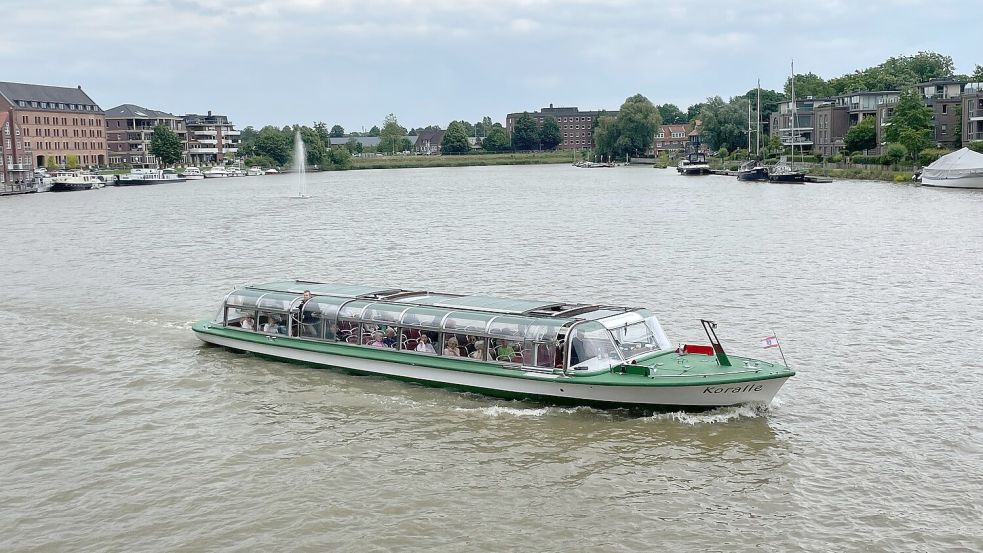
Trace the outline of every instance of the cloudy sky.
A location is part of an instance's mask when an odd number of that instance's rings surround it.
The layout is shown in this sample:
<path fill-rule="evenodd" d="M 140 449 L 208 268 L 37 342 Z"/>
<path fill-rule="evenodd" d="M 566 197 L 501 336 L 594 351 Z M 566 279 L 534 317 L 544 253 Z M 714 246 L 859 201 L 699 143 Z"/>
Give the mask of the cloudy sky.
<path fill-rule="evenodd" d="M 537 109 L 547 104 L 616 109 L 627 96 L 640 92 L 656 103 L 672 102 L 684 108 L 711 95 L 731 96 L 747 91 L 760 77 L 763 87 L 781 89 L 793 57 L 798 72 L 813 72 L 827 78 L 882 62 L 889 56 L 932 50 L 953 56 L 958 72 L 970 73 L 983 56 L 979 43 L 982 0 L 699 0 L 97 0 L 2 0 L 3 30 L 0 34 L 0 80 L 83 87 L 104 109 L 126 102 L 180 114 L 210 110 L 229 115 L 239 126 L 323 121 L 353 130 L 378 124 L 392 111 L 405 126 L 445 125 L 452 119 L 480 120 L 484 114 L 502 122 L 507 112 Z"/>

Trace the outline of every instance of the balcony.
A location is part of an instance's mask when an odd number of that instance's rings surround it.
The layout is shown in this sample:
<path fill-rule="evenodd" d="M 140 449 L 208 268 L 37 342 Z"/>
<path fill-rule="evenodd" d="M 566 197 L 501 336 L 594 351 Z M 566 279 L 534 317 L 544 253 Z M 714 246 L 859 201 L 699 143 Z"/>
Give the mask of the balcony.
<path fill-rule="evenodd" d="M 971 132 L 967 133 L 968 139 L 970 141 L 983 141 L 983 131 L 979 131 L 981 132 Z"/>
<path fill-rule="evenodd" d="M 196 130 L 192 132 L 198 136 L 209 136 L 214 137 L 217 135 L 217 131 L 213 130 Z"/>
<path fill-rule="evenodd" d="M 983 107 L 976 107 L 978 108 L 968 110 L 968 116 L 970 120 L 983 120 Z"/>
<path fill-rule="evenodd" d="M 218 154 L 218 148 L 193 148 L 188 151 L 189 155 L 202 154 Z"/>
<path fill-rule="evenodd" d="M 224 135 L 222 136 L 237 136 L 241 135 L 241 131 L 235 130 L 224 130 L 222 134 Z"/>
<path fill-rule="evenodd" d="M 235 147 L 231 148 L 223 148 L 223 153 L 236 153 L 238 150 L 238 148 L 233 148 Z"/>
<path fill-rule="evenodd" d="M 7 164 L 7 171 L 27 171 L 31 170 L 29 164 Z"/>
<path fill-rule="evenodd" d="M 217 139 L 199 139 L 195 141 L 200 144 L 215 145 L 217 145 Z"/>

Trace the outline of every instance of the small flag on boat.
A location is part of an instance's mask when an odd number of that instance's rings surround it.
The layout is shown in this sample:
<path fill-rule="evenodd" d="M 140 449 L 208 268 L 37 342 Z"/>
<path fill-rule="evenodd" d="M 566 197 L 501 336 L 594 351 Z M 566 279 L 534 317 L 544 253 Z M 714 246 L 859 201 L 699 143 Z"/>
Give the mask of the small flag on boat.
<path fill-rule="evenodd" d="M 766 349 L 770 348 L 779 347 L 779 339 L 775 336 L 769 336 L 761 341 L 761 346 Z"/>

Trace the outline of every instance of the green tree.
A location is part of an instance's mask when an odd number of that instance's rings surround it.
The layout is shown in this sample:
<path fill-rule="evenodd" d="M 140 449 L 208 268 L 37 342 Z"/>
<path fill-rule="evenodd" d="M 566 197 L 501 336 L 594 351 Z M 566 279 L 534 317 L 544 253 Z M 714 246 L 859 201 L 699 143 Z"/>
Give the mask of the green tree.
<path fill-rule="evenodd" d="M 667 103 L 658 106 L 658 110 L 663 124 L 680 124 L 688 122 L 687 115 L 686 115 L 676 105 Z"/>
<path fill-rule="evenodd" d="M 827 97 L 833 95 L 833 89 L 827 82 L 817 75 L 810 73 L 804 74 L 795 74 L 795 92 L 796 98 L 803 98 L 808 96 L 819 97 Z M 790 77 L 786 82 L 784 89 L 785 97 L 791 98 L 791 90 L 792 78 Z"/>
<path fill-rule="evenodd" d="M 336 148 L 329 151 L 327 158 L 330 163 L 328 169 L 335 170 L 343 170 L 351 168 L 352 164 L 352 158 L 351 154 L 347 148 Z"/>
<path fill-rule="evenodd" d="M 163 124 L 159 124 L 154 127 L 151 139 L 150 148 L 150 153 L 157 157 L 161 165 L 165 167 L 174 165 L 182 160 L 184 147 L 180 139 L 176 133 Z"/>
<path fill-rule="evenodd" d="M 346 148 L 352 153 L 358 153 L 358 154 L 362 153 L 363 149 L 362 143 L 355 138 L 356 137 L 351 137 L 346 144 Z"/>
<path fill-rule="evenodd" d="M 595 146 L 596 153 L 601 156 L 605 155 L 615 157 L 620 157 L 617 148 L 617 144 L 619 133 L 617 126 L 616 117 L 605 115 L 596 118 L 593 134 L 593 139 Z"/>
<path fill-rule="evenodd" d="M 56 171 L 59 167 L 58 163 L 54 156 L 49 156 L 46 161 L 46 167 L 48 171 Z"/>
<path fill-rule="evenodd" d="M 897 164 L 908 155 L 908 151 L 906 147 L 901 144 L 893 143 L 887 145 L 884 157 L 892 166 Z"/>
<path fill-rule="evenodd" d="M 266 126 L 258 132 L 254 145 L 254 150 L 257 155 L 266 156 L 273 160 L 279 166 L 285 165 L 289 162 L 291 149 L 290 144 L 285 137 L 283 132 L 275 127 L 270 126 Z"/>
<path fill-rule="evenodd" d="M 327 147 L 324 143 L 319 133 L 314 129 L 304 126 L 299 129 L 305 148 L 306 165 L 317 166 L 322 165 L 327 154 Z"/>
<path fill-rule="evenodd" d="M 503 152 L 510 149 L 510 143 L 506 130 L 499 125 L 491 128 L 482 142 L 483 149 L 489 152 Z"/>
<path fill-rule="evenodd" d="M 760 116 L 763 136 L 770 132 L 770 118 L 771 114 L 779 110 L 779 104 L 786 100 L 786 96 L 782 93 L 777 91 L 766 89 L 760 89 L 761 107 L 761 111 Z M 757 109 L 758 88 L 751 88 L 744 96 L 751 104 L 753 110 Z"/>
<path fill-rule="evenodd" d="M 368 131 L 369 132 L 365 135 L 371 137 L 376 137 L 380 136 L 381 131 L 379 127 L 378 126 L 374 126 Z"/>
<path fill-rule="evenodd" d="M 560 127 L 554 117 L 546 116 L 539 131 L 539 138 L 542 148 L 546 150 L 554 150 L 562 141 L 562 135 Z"/>
<path fill-rule="evenodd" d="M 441 142 L 441 153 L 446 154 L 461 154 L 470 152 L 470 145 L 468 139 L 468 135 L 463 124 L 458 121 L 452 121 L 445 132 Z"/>
<path fill-rule="evenodd" d="M 688 107 L 686 115 L 686 121 L 691 122 L 699 116 L 704 106 L 704 103 L 698 103 L 692 105 Z"/>
<path fill-rule="evenodd" d="M 747 141 L 747 120 L 748 100 L 743 97 L 733 97 L 727 103 L 718 96 L 710 98 L 706 101 L 699 117 L 702 122 L 700 129 L 700 139 L 710 148 L 716 150 L 722 147 L 732 150 L 740 149 Z"/>
<path fill-rule="evenodd" d="M 983 65 L 976 65 L 973 75 L 969 78 L 973 82 L 983 82 Z"/>
<path fill-rule="evenodd" d="M 885 135 L 887 142 L 903 145 L 912 158 L 916 157 L 920 151 L 932 145 L 934 134 L 933 114 L 931 109 L 924 106 L 920 96 L 914 89 L 908 89 L 901 93 L 900 97 L 895 107 L 893 116 L 889 119 Z"/>
<path fill-rule="evenodd" d="M 240 139 L 240 143 L 236 156 L 245 158 L 254 155 L 254 146 L 256 137 L 258 133 L 255 128 L 251 126 L 247 126 L 241 130 Z"/>
<path fill-rule="evenodd" d="M 244 163 L 247 167 L 273 167 L 277 164 L 274 160 L 266 156 L 253 155 L 245 160 Z"/>
<path fill-rule="evenodd" d="M 332 126 L 329 133 L 329 137 L 334 138 L 340 138 L 345 136 L 345 132 L 344 128 L 340 125 L 337 124 Z"/>
<path fill-rule="evenodd" d="M 844 146 L 847 151 L 865 151 L 873 149 L 877 146 L 876 126 L 876 118 L 872 116 L 865 117 L 856 125 L 847 130 L 844 140 Z"/>
<path fill-rule="evenodd" d="M 615 121 L 618 134 L 614 154 L 619 158 L 626 155 L 644 155 L 650 148 L 654 141 L 656 132 L 661 124 L 661 120 L 658 109 L 644 96 L 639 93 L 626 99 L 620 108 Z"/>
<path fill-rule="evenodd" d="M 524 113 L 517 118 L 513 128 L 512 136 L 513 146 L 516 150 L 534 150 L 539 148 L 539 130 L 537 122 L 529 113 Z"/>
<path fill-rule="evenodd" d="M 72 154 L 66 155 L 66 168 L 71 170 L 78 169 L 80 165 L 79 160 L 79 156 Z"/>
<path fill-rule="evenodd" d="M 385 153 L 395 153 L 403 150 L 399 149 L 400 141 L 406 134 L 406 129 L 399 124 L 395 115 L 391 112 L 385 118 L 383 127 L 378 135 L 381 139 L 379 145 L 379 151 Z"/>

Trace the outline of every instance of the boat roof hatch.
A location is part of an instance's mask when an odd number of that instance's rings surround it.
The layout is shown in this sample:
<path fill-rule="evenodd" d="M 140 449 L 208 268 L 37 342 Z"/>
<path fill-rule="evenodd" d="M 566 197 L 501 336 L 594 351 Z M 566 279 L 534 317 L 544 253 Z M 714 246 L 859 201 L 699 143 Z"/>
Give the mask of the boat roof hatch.
<path fill-rule="evenodd" d="M 514 314 L 519 314 L 553 304 L 545 301 L 528 300 L 480 296 L 464 296 L 446 299 L 431 304 L 437 307 L 459 309 L 469 309 Z"/>

